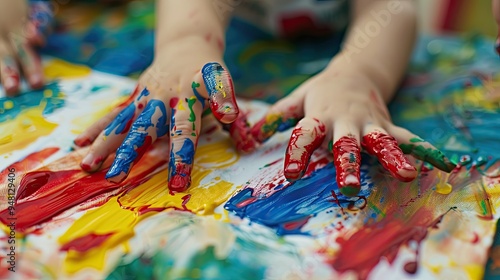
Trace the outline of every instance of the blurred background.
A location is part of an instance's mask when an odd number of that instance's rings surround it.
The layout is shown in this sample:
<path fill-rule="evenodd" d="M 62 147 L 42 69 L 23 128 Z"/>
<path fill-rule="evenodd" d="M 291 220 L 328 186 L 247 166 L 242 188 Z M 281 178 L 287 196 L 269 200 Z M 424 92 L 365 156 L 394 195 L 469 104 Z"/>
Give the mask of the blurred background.
<path fill-rule="evenodd" d="M 496 38 L 497 31 L 491 10 L 491 0 L 418 0 L 420 16 L 420 31 L 429 34 L 441 34 L 451 32 L 469 32 L 478 33 Z"/>

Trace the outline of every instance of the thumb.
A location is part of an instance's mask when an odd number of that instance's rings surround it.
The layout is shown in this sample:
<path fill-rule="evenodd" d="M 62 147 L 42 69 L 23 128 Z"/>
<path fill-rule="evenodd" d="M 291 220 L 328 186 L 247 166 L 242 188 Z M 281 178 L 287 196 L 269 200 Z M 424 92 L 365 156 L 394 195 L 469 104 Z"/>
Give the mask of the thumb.
<path fill-rule="evenodd" d="M 199 92 L 203 96 L 208 96 L 209 105 L 213 114 L 221 123 L 226 124 L 234 122 L 238 116 L 239 110 L 236 100 L 232 79 L 228 71 L 218 62 L 211 62 L 204 65 L 197 80 L 205 85 L 206 92 Z M 199 91 L 202 91 L 201 87 Z"/>

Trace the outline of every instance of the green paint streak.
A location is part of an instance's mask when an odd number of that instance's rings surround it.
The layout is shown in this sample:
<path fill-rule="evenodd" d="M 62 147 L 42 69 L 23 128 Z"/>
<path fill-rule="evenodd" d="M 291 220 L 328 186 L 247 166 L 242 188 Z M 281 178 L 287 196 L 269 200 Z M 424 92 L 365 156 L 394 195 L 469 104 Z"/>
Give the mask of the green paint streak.
<path fill-rule="evenodd" d="M 422 145 L 408 144 L 400 144 L 399 146 L 404 154 L 410 154 L 416 158 L 430 163 L 440 169 L 446 172 L 450 172 L 454 169 L 456 165 L 449 161 L 449 159 L 439 150 L 430 148 L 426 148 Z"/>
<path fill-rule="evenodd" d="M 328 144 L 328 149 L 331 153 L 333 150 L 333 140 L 330 140 Z"/>
<path fill-rule="evenodd" d="M 188 120 L 192 123 L 192 128 L 194 132 L 195 128 L 196 115 L 195 115 L 193 107 L 197 100 L 196 98 L 189 98 L 185 100 L 188 104 L 190 111 L 190 116 Z"/>
<path fill-rule="evenodd" d="M 368 202 L 368 206 L 378 215 L 380 215 L 384 218 L 386 217 L 385 213 L 384 213 L 376 206 L 372 203 L 370 202 Z"/>
<path fill-rule="evenodd" d="M 207 108 L 204 112 L 203 110 L 202 117 L 202 118 L 212 114 L 212 112 L 210 108 Z"/>
<path fill-rule="evenodd" d="M 194 89 L 200 87 L 200 84 L 193 81 L 192 84 L 192 88 Z"/>
<path fill-rule="evenodd" d="M 481 208 L 483 212 L 483 213 L 481 214 L 486 215 L 488 214 L 487 205 L 486 207 L 486 203 L 483 199 L 480 203 Z"/>

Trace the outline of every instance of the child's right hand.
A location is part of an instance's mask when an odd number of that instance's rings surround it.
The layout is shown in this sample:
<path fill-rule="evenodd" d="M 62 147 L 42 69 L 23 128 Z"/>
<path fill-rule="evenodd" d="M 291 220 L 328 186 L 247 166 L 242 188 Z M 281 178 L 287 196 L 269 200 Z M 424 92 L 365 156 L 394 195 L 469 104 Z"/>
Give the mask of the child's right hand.
<path fill-rule="evenodd" d="M 173 191 L 183 191 L 189 187 L 194 154 L 200 133 L 202 112 L 209 106 L 213 114 L 221 123 L 228 124 L 234 122 L 239 112 L 236 102 L 231 78 L 228 72 L 218 62 L 222 61 L 222 50 L 216 42 L 208 43 L 202 36 L 189 36 L 175 39 L 162 47 L 157 47 L 154 63 L 141 75 L 135 94 L 130 98 L 130 102 L 118 108 L 89 128 L 74 141 L 77 146 L 84 146 L 94 143 L 81 164 L 82 169 L 91 172 L 97 171 L 109 154 L 116 151 L 116 157 L 105 177 L 110 181 L 119 183 L 126 178 L 134 164 L 140 159 L 150 145 L 159 137 L 166 136 L 170 138 L 169 175 L 169 188 Z"/>
<path fill-rule="evenodd" d="M 33 88 L 39 88 L 43 86 L 43 72 L 40 58 L 35 51 L 33 47 L 45 43 L 33 18 L 29 19 L 28 14 L 28 6 L 27 1 L 0 0 L 0 81 L 8 96 L 12 96 L 19 92 L 21 73 L 25 77 L 29 85 Z M 48 2 L 37 4 L 39 8 L 46 7 L 49 16 L 51 16 Z"/>

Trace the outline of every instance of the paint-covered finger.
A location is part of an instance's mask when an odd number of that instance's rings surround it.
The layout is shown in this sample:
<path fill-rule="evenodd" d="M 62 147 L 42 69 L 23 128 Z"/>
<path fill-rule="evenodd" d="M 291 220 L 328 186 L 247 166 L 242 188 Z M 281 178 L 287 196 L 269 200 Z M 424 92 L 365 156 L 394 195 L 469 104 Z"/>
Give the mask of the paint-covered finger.
<path fill-rule="evenodd" d="M 417 175 L 417 170 L 405 156 L 398 145 L 398 143 L 394 137 L 388 134 L 383 129 L 379 128 L 371 129 L 365 129 L 365 133 L 362 139 L 362 146 L 368 153 L 377 157 L 382 166 L 392 174 L 396 178 L 404 182 L 409 182 L 415 179 Z"/>
<path fill-rule="evenodd" d="M 203 106 L 203 101 L 196 96 L 182 99 L 178 98 L 172 98 L 170 102 L 170 111 L 171 115 L 170 124 L 170 144 L 169 179 L 169 190 L 176 191 L 180 192 L 185 190 L 191 185 L 191 174 L 194 156 L 200 130 L 201 118 L 201 114 Z"/>
<path fill-rule="evenodd" d="M 358 136 L 359 134 L 358 129 L 353 126 L 351 122 L 341 121 L 337 121 L 334 126 L 334 136 L 331 147 L 333 153 L 335 169 L 336 169 L 336 179 L 340 192 L 346 196 L 356 196 L 359 192 L 361 187 L 360 174 L 360 168 L 361 160 L 359 140 Z"/>
<path fill-rule="evenodd" d="M 284 170 L 284 174 L 287 179 L 291 181 L 297 180 L 301 178 L 307 169 L 311 156 L 316 149 L 320 147 L 324 140 L 326 135 L 325 125 L 319 120 L 315 118 L 304 118 L 297 124 L 292 133 L 285 155 Z"/>
<path fill-rule="evenodd" d="M 43 70 L 41 62 L 41 58 L 39 56 L 28 42 L 24 39 L 14 39 L 14 44 L 16 52 L 24 74 L 29 84 L 33 88 L 40 88 L 44 85 Z"/>
<path fill-rule="evenodd" d="M 133 165 L 140 160 L 143 155 L 151 145 L 158 137 L 162 137 L 168 133 L 168 128 L 167 121 L 168 119 L 166 107 L 164 102 L 156 99 L 152 99 L 147 104 L 142 112 L 134 122 L 130 130 L 125 139 L 116 152 L 116 156 L 113 163 L 106 174 L 106 179 L 111 182 L 119 183 L 126 179 Z M 112 131 L 115 131 L 120 128 L 116 128 Z"/>
<path fill-rule="evenodd" d="M 133 117 L 130 115 L 132 108 L 128 106 L 134 103 L 136 109 L 142 110 L 147 102 L 147 99 L 142 97 L 148 96 L 150 92 L 146 89 L 140 90 L 138 85 L 128 99 L 120 104 L 108 114 L 92 125 L 88 128 L 82 133 L 75 138 L 74 144 L 79 147 L 85 147 L 91 145 L 95 140 L 103 131 L 107 126 L 110 130 L 109 126 L 113 121 L 115 124 L 111 126 L 117 128 L 116 124 L 118 120 L 123 121 L 130 127 Z M 134 116 L 137 115 L 141 112 L 135 112 Z M 127 130 L 121 133 L 128 133 L 128 128 Z M 120 114 L 122 115 L 118 118 L 116 117 Z M 130 116 L 132 119 L 128 119 Z"/>
<path fill-rule="evenodd" d="M 450 173 L 457 165 L 453 163 L 445 156 L 445 154 L 433 146 L 433 145 L 417 136 L 406 129 L 394 126 L 388 129 L 392 136 L 393 135 L 398 142 L 401 149 L 405 154 L 409 154 L 418 159 L 429 163 L 441 170 Z"/>
<path fill-rule="evenodd" d="M 223 129 L 229 132 L 230 136 L 234 143 L 237 150 L 244 153 L 249 153 L 255 150 L 257 143 L 253 137 L 250 129 L 250 125 L 247 119 L 247 114 L 240 111 L 238 118 L 232 123 L 223 125 Z"/>
<path fill-rule="evenodd" d="M 304 112 L 302 104 L 303 100 L 303 96 L 299 95 L 295 95 L 284 98 L 271 107 L 268 113 L 251 128 L 251 131 L 254 139 L 260 143 L 264 142 L 277 132 L 281 132 L 293 127 L 297 124 L 300 119 L 304 116 Z"/>
<path fill-rule="evenodd" d="M 1 82 L 4 88 L 7 95 L 12 96 L 19 91 L 20 83 L 20 72 L 13 56 L 7 55 L 2 57 L 0 61 L 0 72 Z"/>
<path fill-rule="evenodd" d="M 202 78 L 207 91 L 210 107 L 215 117 L 221 122 L 225 124 L 229 124 L 236 120 L 239 110 L 236 99 L 232 79 L 228 71 L 220 64 L 215 62 L 205 64 L 201 71 Z"/>

